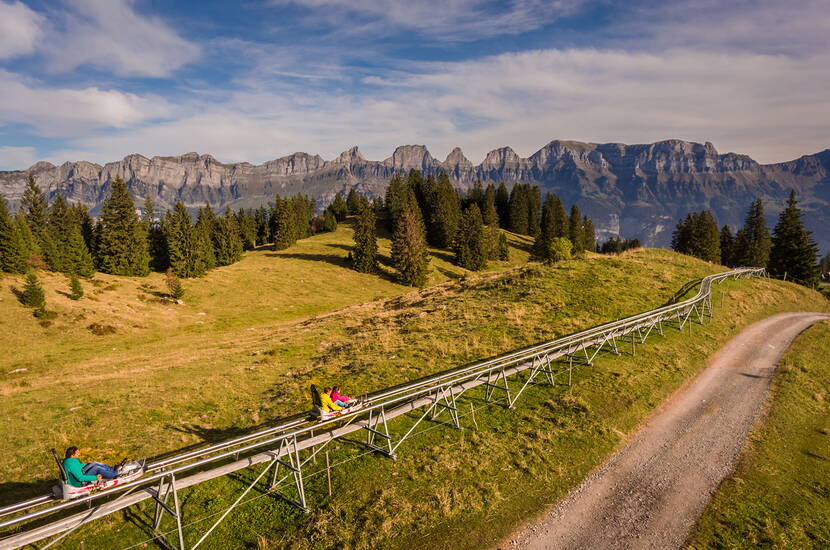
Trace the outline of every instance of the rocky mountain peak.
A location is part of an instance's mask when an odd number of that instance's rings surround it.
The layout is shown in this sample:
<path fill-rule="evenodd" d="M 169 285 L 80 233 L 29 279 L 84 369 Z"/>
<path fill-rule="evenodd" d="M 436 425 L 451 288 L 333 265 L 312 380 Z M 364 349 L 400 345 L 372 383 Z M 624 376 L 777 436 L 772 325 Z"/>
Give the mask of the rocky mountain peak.
<path fill-rule="evenodd" d="M 396 148 L 392 156 L 386 161 L 395 169 L 406 171 L 414 169 L 425 171 L 431 168 L 435 163 L 434 159 L 424 145 L 404 145 Z"/>
<path fill-rule="evenodd" d="M 488 168 L 499 168 L 509 164 L 515 164 L 519 162 L 520 158 L 516 152 L 511 147 L 503 147 L 489 152 L 486 156 L 482 164 Z"/>
<path fill-rule="evenodd" d="M 340 154 L 336 161 L 337 162 L 347 164 L 353 164 L 363 162 L 367 159 L 359 152 L 358 146 L 354 146 Z"/>
<path fill-rule="evenodd" d="M 443 164 L 447 167 L 456 168 L 454 167 L 465 168 L 471 168 L 473 165 L 471 161 L 466 158 L 460 147 L 455 147 L 448 155 Z"/>

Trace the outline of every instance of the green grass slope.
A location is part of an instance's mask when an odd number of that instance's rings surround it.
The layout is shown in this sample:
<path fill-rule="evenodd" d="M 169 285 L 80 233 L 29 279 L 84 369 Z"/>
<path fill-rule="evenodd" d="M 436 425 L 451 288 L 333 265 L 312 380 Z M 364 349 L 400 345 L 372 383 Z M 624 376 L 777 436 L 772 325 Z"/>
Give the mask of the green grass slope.
<path fill-rule="evenodd" d="M 784 357 L 773 380 L 770 411 L 764 422 L 750 435 L 750 442 L 735 472 L 725 480 L 700 519 L 696 530 L 689 542 L 689 547 L 694 549 L 715 548 L 830 548 L 830 396 L 827 391 L 830 386 L 830 323 L 825 322 L 814 326 L 799 337 Z"/>
<path fill-rule="evenodd" d="M 4 460 L 0 467 L 0 495 L 14 495 L 49 485 L 55 474 L 44 451 L 72 443 L 99 459 L 112 460 L 125 454 L 142 457 L 222 438 L 308 407 L 307 384 L 340 381 L 350 393 L 367 392 L 659 306 L 688 281 L 724 269 L 664 250 L 635 250 L 618 257 L 593 256 L 549 266 L 533 265 L 449 280 L 421 291 L 409 291 L 374 276 L 361 287 L 362 276 L 326 260 L 334 268 L 321 276 L 299 257 L 302 243 L 279 259 L 250 254 L 244 261 L 189 285 L 188 306 L 151 305 L 155 317 L 145 326 L 75 343 L 21 315 L 17 324 L 50 336 L 36 339 L 37 353 L 18 346 L 29 371 L 9 375 L 14 359 L 7 359 L 0 377 L 0 392 L 12 418 L 23 417 L 26 421 L 4 429 Z M 572 387 L 531 386 L 514 412 L 482 403 L 475 391 L 462 403 L 465 429 L 457 432 L 438 424 L 422 425 L 418 434 L 402 446 L 397 462 L 369 455 L 358 445 L 343 441 L 331 448 L 335 498 L 328 498 L 322 462 L 307 470 L 307 491 L 313 511 L 308 517 L 270 495 L 256 491 L 211 535 L 210 548 L 366 548 L 407 546 L 477 548 L 491 544 L 562 496 L 607 456 L 658 403 L 704 366 L 705 359 L 745 325 L 777 311 L 828 309 L 821 295 L 795 285 L 767 280 L 730 282 L 718 287 L 715 319 L 692 328 L 693 339 L 672 329 L 637 348 L 637 356 L 602 356 L 593 367 L 577 370 Z M 186 534 L 191 542 L 258 472 L 253 469 L 185 491 Z M 109 517 L 72 536 L 71 541 L 85 540 L 88 548 L 115 548 L 141 543 L 149 535 L 136 524 L 151 510 L 147 505 L 131 508 L 129 523 L 121 516 Z M 352 299 L 327 305 L 326 279 L 339 277 L 354 289 Z M 143 281 L 119 280 L 110 300 L 135 292 Z M 265 292 L 267 303 L 249 304 L 234 293 Z M 295 277 L 283 295 L 267 294 L 290 276 Z M 403 433 L 413 419 L 392 422 L 394 432 Z M 309 240 L 307 246 L 343 245 Z M 245 307 L 252 308 L 250 325 L 245 322 Z"/>

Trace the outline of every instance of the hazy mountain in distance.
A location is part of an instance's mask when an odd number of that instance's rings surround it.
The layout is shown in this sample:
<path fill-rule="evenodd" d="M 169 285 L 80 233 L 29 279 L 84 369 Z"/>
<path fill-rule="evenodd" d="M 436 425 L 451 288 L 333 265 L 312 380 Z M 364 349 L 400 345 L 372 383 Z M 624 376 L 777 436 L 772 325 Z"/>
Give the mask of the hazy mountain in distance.
<path fill-rule="evenodd" d="M 41 161 L 26 170 L 0 172 L 0 193 L 16 207 L 30 173 L 49 196 L 86 203 L 96 215 L 113 179 L 121 176 L 140 203 L 149 195 L 162 211 L 181 199 L 191 209 L 208 203 L 215 209 L 253 207 L 272 201 L 276 194 L 304 193 L 316 198 L 321 206 L 353 187 L 370 196 L 382 195 L 391 176 L 415 169 L 434 174 L 444 170 L 459 188 L 468 189 L 477 179 L 484 183 L 531 183 L 558 194 L 569 205 L 575 202 L 593 219 L 602 238 L 614 234 L 639 238 L 649 246 L 667 246 L 677 219 L 693 209 L 712 208 L 720 224 L 740 225 L 751 200 L 764 197 L 771 226 L 790 189 L 797 189 L 806 221 L 823 250 L 830 248 L 830 149 L 788 162 L 763 165 L 743 154 L 719 154 L 711 143 L 701 144 L 677 140 L 635 145 L 613 143 L 601 144 L 554 140 L 526 159 L 507 146 L 489 152 L 481 164 L 475 165 L 456 147 L 443 162 L 434 158 L 423 145 L 407 145 L 396 148 L 392 156 L 382 161 L 367 160 L 355 146 L 331 161 L 305 153 L 297 153 L 257 165 L 248 163 L 224 164 L 209 155 L 189 153 L 180 156 L 147 158 L 136 153 L 103 166 L 85 161 L 63 163 L 60 167 Z"/>

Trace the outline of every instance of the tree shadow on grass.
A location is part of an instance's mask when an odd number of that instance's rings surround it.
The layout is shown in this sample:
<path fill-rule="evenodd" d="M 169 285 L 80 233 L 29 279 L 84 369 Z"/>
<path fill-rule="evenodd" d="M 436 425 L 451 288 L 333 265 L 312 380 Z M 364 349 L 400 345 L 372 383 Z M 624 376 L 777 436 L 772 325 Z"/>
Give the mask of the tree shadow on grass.
<path fill-rule="evenodd" d="M 354 247 L 350 245 L 333 243 L 331 244 L 327 244 L 326 246 L 343 250 L 348 251 L 350 252 L 353 248 Z"/>
<path fill-rule="evenodd" d="M 446 251 L 440 250 L 434 250 L 434 249 L 430 251 L 431 255 L 432 255 L 449 263 L 454 263 L 456 257 L 451 253 Z"/>
<path fill-rule="evenodd" d="M 462 277 L 464 276 L 460 274 L 448 269 L 437 266 L 434 266 L 437 271 L 445 276 L 450 279 L 456 280 L 464 278 Z"/>
<path fill-rule="evenodd" d="M 51 493 L 52 487 L 57 484 L 58 476 L 57 466 L 54 467 L 54 477 L 50 478 L 44 478 L 29 482 L 6 482 L 0 483 L 0 506 L 6 506 L 18 502 Z"/>
<path fill-rule="evenodd" d="M 343 256 L 332 254 L 295 253 L 271 253 L 265 255 L 269 257 L 289 258 L 310 261 L 324 262 L 341 267 L 349 267 L 348 264 L 347 258 Z"/>

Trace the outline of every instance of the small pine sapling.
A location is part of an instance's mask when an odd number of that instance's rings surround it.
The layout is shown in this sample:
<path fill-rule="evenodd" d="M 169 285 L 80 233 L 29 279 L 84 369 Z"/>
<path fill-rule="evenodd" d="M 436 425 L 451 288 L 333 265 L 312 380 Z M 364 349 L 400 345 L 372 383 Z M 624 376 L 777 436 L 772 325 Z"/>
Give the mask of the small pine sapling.
<path fill-rule="evenodd" d="M 173 299 L 179 300 L 184 296 L 185 292 L 180 280 L 176 276 L 171 268 L 168 268 L 166 274 L 166 284 L 168 288 L 170 295 Z"/>
<path fill-rule="evenodd" d="M 69 297 L 73 300 L 78 300 L 83 297 L 84 293 L 83 288 L 76 274 L 72 273 L 70 280 L 70 293 Z"/>
<path fill-rule="evenodd" d="M 20 301 L 25 305 L 39 310 L 45 308 L 45 295 L 42 287 L 36 275 L 32 271 L 26 275 L 26 280 L 23 291 L 20 295 Z"/>

